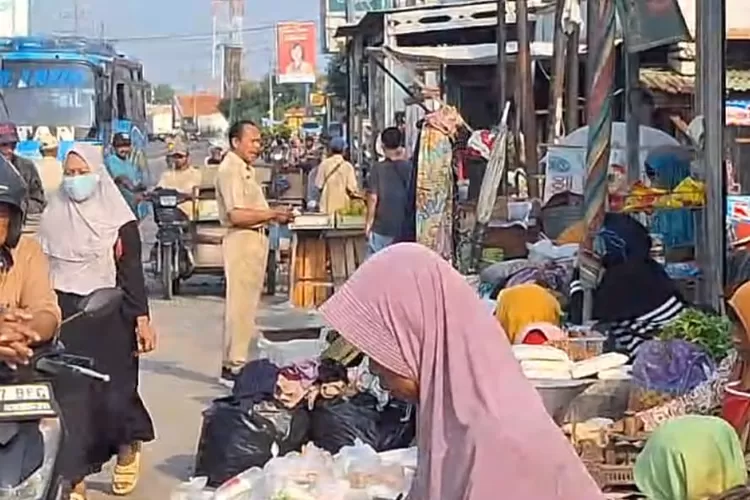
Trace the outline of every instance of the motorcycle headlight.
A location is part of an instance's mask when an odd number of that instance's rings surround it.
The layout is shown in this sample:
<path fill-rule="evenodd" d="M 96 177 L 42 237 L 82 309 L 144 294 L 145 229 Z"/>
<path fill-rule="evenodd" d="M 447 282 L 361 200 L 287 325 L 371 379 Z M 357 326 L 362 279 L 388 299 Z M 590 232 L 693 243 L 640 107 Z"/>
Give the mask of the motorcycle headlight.
<path fill-rule="evenodd" d="M 278 161 L 282 160 L 283 156 L 281 153 L 275 153 L 272 155 L 272 159 L 276 161 Z"/>
<path fill-rule="evenodd" d="M 31 500 L 44 498 L 52 484 L 52 476 L 61 441 L 62 433 L 61 422 L 59 418 L 48 418 L 40 420 L 39 429 L 43 437 L 44 449 L 44 455 L 41 466 L 25 480 L 20 484 L 11 488 L 0 488 L 0 500 Z"/>
<path fill-rule="evenodd" d="M 173 207 L 177 206 L 177 197 L 173 196 L 162 196 L 160 197 L 159 198 L 159 202 L 161 206 L 166 207 Z"/>

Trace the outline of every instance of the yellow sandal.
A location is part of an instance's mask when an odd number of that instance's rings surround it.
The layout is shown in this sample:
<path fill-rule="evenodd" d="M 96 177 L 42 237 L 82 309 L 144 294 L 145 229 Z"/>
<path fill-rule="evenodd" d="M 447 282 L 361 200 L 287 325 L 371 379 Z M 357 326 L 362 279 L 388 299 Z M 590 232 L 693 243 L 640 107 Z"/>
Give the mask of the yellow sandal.
<path fill-rule="evenodd" d="M 69 495 L 69 500 L 87 500 L 87 494 L 85 484 L 82 483 L 78 485 L 74 485 Z"/>
<path fill-rule="evenodd" d="M 126 465 L 116 464 L 113 470 L 112 483 L 112 491 L 115 496 L 126 496 L 132 493 L 136 488 L 140 475 L 141 453 L 141 448 L 140 443 L 133 445 L 133 458 L 132 462 Z"/>

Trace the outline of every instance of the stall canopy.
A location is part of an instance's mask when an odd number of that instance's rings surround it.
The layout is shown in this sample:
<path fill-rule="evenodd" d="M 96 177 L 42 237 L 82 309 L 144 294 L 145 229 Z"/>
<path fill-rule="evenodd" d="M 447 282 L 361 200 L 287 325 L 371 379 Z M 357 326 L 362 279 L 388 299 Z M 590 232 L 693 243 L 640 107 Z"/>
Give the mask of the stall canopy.
<path fill-rule="evenodd" d="M 497 60 L 497 44 L 476 44 L 474 45 L 462 45 L 435 47 L 431 46 L 379 47 L 375 50 L 382 50 L 385 54 L 394 56 L 402 61 L 451 65 L 486 65 L 495 64 Z M 549 42 L 531 42 L 531 57 L 538 59 L 547 59 L 553 56 L 553 44 Z M 518 43 L 514 41 L 509 41 L 506 46 L 507 53 L 512 56 L 518 53 Z M 585 45 L 580 45 L 579 52 L 583 54 L 586 49 Z"/>

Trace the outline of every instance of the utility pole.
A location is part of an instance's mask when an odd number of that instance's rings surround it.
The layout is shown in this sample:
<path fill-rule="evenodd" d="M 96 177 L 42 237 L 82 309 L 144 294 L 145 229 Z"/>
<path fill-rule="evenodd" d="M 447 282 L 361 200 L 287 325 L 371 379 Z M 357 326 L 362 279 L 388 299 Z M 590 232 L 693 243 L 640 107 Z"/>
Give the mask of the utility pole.
<path fill-rule="evenodd" d="M 497 55 L 496 75 L 497 95 L 497 105 L 498 119 L 502 118 L 503 112 L 507 98 L 507 52 L 506 48 L 507 42 L 506 11 L 506 0 L 497 0 L 497 22 L 496 33 Z"/>
<path fill-rule="evenodd" d="M 79 1 L 77 0 L 73 0 L 73 12 L 74 30 L 74 34 L 77 35 L 79 34 Z"/>
<path fill-rule="evenodd" d="M 537 156 L 537 144 L 536 115 L 533 88 L 533 81 L 531 73 L 530 37 L 528 25 L 529 16 L 527 0 L 516 0 L 516 21 L 518 37 L 518 82 L 520 90 L 520 109 L 522 130 L 524 138 L 526 162 L 527 183 L 530 197 L 536 199 L 539 195 L 539 186 Z"/>

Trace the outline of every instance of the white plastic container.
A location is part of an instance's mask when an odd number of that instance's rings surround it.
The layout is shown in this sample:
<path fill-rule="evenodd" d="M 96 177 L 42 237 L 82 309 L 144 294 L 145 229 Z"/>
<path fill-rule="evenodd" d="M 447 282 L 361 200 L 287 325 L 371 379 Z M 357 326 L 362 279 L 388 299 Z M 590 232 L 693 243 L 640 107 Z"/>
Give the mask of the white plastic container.
<path fill-rule="evenodd" d="M 286 341 L 272 341 L 266 338 L 262 334 L 258 337 L 257 346 L 260 359 L 267 359 L 279 367 L 287 366 L 299 362 L 317 358 L 328 345 L 325 338 L 326 330 L 321 328 L 321 337 L 317 339 L 298 339 Z"/>

